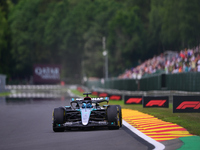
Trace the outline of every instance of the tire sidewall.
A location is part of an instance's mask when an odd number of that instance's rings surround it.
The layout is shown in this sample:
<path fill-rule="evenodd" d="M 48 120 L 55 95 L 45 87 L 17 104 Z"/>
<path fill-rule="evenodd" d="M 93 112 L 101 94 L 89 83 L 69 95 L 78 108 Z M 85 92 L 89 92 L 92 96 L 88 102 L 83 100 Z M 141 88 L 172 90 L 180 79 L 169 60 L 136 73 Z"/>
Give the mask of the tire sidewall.
<path fill-rule="evenodd" d="M 109 105 L 109 107 L 107 109 L 107 114 L 108 126 L 110 129 L 115 128 L 119 128 L 120 125 L 118 123 L 118 115 L 117 106 L 115 105 Z"/>
<path fill-rule="evenodd" d="M 53 118 L 55 124 L 63 124 L 65 120 L 65 109 L 61 107 L 57 108 L 54 109 Z"/>
<path fill-rule="evenodd" d="M 121 106 L 119 105 L 115 105 L 118 107 L 119 117 L 120 123 L 120 127 L 122 127 L 122 113 Z"/>

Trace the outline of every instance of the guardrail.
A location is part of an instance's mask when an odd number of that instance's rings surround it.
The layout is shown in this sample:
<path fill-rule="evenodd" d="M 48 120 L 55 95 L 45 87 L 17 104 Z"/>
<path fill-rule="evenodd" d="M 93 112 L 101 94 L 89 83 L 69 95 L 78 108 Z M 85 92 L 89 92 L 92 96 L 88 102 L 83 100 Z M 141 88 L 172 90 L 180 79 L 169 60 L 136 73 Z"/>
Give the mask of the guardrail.
<path fill-rule="evenodd" d="M 124 100 L 125 95 L 128 96 L 169 96 L 169 102 L 172 103 L 173 101 L 173 97 L 174 95 L 179 96 L 185 96 L 189 95 L 194 96 L 200 96 L 200 92 L 196 92 L 180 91 L 171 90 L 167 91 L 129 91 L 121 90 L 111 89 L 95 88 L 90 88 L 92 89 L 84 87 L 85 90 L 88 91 L 96 91 L 102 93 L 107 93 L 113 95 L 122 95 L 122 99 Z"/>
<path fill-rule="evenodd" d="M 139 80 L 133 79 L 120 79 L 116 78 L 114 79 L 100 80 L 92 81 L 88 81 L 84 84 L 89 88 L 94 88 L 113 89 L 121 90 L 136 91 L 143 91 L 162 90 L 167 90 L 186 91 L 196 92 L 200 91 L 200 72 L 189 72 L 187 73 L 167 74 L 157 74 L 144 77 Z"/>
<path fill-rule="evenodd" d="M 58 85 L 6 85 L 5 88 L 9 90 L 25 89 L 35 90 L 40 89 L 47 89 L 45 90 L 52 89 L 59 89 L 63 87 L 64 86 Z"/>

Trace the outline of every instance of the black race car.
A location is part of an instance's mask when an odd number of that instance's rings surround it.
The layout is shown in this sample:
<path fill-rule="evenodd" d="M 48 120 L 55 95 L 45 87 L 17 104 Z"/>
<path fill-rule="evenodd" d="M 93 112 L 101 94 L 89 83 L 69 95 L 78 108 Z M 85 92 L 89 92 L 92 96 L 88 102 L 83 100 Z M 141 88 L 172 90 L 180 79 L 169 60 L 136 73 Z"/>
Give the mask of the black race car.
<path fill-rule="evenodd" d="M 92 93 L 86 93 L 82 94 L 87 96 L 86 97 L 82 99 L 83 98 L 72 98 L 70 104 L 72 106 L 67 106 L 63 107 L 55 108 L 53 112 L 53 131 L 56 132 L 62 132 L 66 130 L 64 129 L 76 128 L 97 127 L 108 127 L 108 129 L 118 129 L 123 126 L 122 125 L 122 117 L 121 106 L 119 105 L 108 105 L 109 101 L 109 98 L 107 97 L 92 98 L 87 95 L 91 94 Z M 106 105 L 100 106 L 100 102 L 101 103 L 106 101 Z"/>

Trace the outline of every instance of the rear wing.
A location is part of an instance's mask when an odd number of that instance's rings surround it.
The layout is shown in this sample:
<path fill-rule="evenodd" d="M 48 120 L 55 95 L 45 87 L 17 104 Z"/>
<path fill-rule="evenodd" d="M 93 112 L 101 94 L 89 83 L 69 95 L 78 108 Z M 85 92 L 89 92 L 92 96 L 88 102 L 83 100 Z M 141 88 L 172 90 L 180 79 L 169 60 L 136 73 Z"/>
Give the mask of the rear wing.
<path fill-rule="evenodd" d="M 109 97 L 100 97 L 96 98 L 91 98 L 92 103 L 108 102 L 107 103 L 109 102 Z M 71 102 L 76 102 L 78 103 L 81 102 L 79 103 L 84 102 L 84 98 L 73 98 L 72 97 Z"/>

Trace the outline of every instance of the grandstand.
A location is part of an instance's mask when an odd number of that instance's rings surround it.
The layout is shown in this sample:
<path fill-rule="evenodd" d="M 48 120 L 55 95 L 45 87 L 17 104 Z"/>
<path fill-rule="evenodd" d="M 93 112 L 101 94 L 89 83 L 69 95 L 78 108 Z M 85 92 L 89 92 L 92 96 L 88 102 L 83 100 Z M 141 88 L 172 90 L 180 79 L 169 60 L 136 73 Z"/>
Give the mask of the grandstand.
<path fill-rule="evenodd" d="M 186 49 L 179 51 L 181 52 L 171 51 L 167 51 L 161 54 L 145 61 L 139 65 L 131 69 L 127 69 L 124 73 L 118 76 L 118 78 L 124 79 L 128 78 L 132 79 L 136 79 L 138 77 L 148 76 L 150 74 L 157 74 L 164 73 L 168 74 L 172 73 L 191 72 L 200 72 L 200 51 L 199 47 L 197 47 L 193 49 Z"/>

